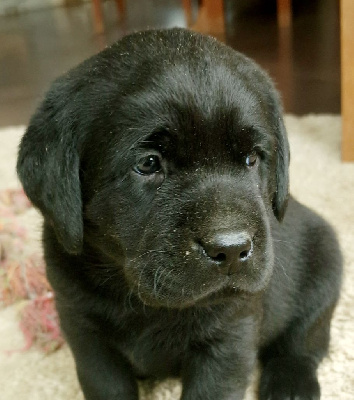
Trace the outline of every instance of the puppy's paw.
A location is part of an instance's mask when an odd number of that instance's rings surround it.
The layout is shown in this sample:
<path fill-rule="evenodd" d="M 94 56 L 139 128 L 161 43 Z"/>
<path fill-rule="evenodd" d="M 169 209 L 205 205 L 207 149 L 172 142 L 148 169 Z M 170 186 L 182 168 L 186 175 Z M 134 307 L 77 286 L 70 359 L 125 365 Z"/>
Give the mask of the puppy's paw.
<path fill-rule="evenodd" d="M 316 374 L 316 369 L 311 361 L 306 358 L 298 359 L 297 358 L 277 358 L 269 361 L 265 366 L 261 376 L 259 391 L 259 396 L 260 400 L 320 400 L 320 389 Z"/>

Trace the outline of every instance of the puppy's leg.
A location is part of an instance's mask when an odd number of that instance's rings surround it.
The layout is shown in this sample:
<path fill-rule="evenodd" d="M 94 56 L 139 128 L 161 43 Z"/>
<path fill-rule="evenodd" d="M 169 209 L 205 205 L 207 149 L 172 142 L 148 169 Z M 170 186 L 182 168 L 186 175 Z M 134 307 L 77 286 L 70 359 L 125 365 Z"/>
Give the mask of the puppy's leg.
<path fill-rule="evenodd" d="M 261 379 L 259 393 L 260 400 L 320 400 L 320 389 L 316 374 L 317 364 L 313 359 L 306 357 L 279 357 L 269 361 L 264 368 Z"/>
<path fill-rule="evenodd" d="M 318 365 L 321 360 L 327 351 L 329 343 L 329 335 L 330 321 L 332 310 L 328 310 L 318 318 L 310 327 L 306 320 L 294 320 L 285 334 L 280 337 L 269 346 L 262 350 L 260 359 L 263 366 L 263 371 L 261 377 L 259 392 L 260 400 L 318 400 L 320 397 L 320 389 L 316 373 Z"/>
<path fill-rule="evenodd" d="M 110 351 L 109 347 L 105 345 L 104 341 L 101 337 L 97 338 L 93 333 L 85 332 L 75 333 L 71 331 L 66 337 L 69 343 L 75 359 L 78 378 L 86 400 L 138 400 L 138 392 L 137 383 L 129 365 L 120 355 L 115 352 Z"/>
<path fill-rule="evenodd" d="M 257 355 L 256 346 L 258 331 L 257 327 L 249 318 L 242 327 L 235 328 L 227 340 L 213 341 L 208 345 L 202 345 L 196 344 L 187 356 L 184 363 L 182 374 L 183 391 L 181 400 L 242 400 L 249 381 L 250 376 L 254 366 Z M 233 333 L 238 332 L 237 336 Z"/>
<path fill-rule="evenodd" d="M 316 400 L 320 398 L 320 389 L 316 373 L 318 365 L 328 351 L 330 336 L 330 324 L 333 312 L 339 293 L 341 278 L 341 256 L 334 236 L 331 229 L 322 226 L 321 230 L 314 230 L 303 240 L 307 245 L 306 261 L 298 254 L 298 260 L 304 260 L 300 270 L 302 279 L 298 279 L 299 284 L 294 295 L 296 299 L 296 307 L 293 311 L 293 318 L 283 333 L 275 340 L 260 351 L 260 360 L 263 365 L 263 370 L 260 383 L 259 396 L 261 400 Z"/>

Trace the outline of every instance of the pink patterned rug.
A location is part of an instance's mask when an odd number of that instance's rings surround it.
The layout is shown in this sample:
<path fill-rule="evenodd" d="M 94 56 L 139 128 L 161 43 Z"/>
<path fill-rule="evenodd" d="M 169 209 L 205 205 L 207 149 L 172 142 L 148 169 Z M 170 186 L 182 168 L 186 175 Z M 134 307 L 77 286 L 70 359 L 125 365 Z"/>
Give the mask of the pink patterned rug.
<path fill-rule="evenodd" d="M 28 230 L 21 222 L 21 218 L 32 206 L 22 189 L 10 189 L 0 191 L 0 306 L 4 307 L 21 301 L 19 311 L 20 327 L 27 342 L 22 350 L 26 350 L 35 345 L 47 353 L 59 348 L 64 342 L 60 332 L 58 317 L 54 306 L 53 293 L 45 275 L 45 265 L 41 252 L 32 252 L 31 247 L 32 243 L 28 235 Z"/>

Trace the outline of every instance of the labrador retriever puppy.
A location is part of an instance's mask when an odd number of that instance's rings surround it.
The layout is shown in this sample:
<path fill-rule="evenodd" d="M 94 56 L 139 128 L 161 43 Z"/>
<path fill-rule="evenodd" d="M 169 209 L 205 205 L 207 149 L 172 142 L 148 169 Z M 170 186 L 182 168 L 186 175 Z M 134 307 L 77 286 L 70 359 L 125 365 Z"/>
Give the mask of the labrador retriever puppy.
<path fill-rule="evenodd" d="M 323 219 L 288 195 L 289 148 L 278 96 L 269 78 L 254 62 L 212 38 L 180 29 L 147 31 L 129 35 L 56 80 L 30 122 L 19 149 L 18 173 L 28 197 L 44 216 L 43 239 L 48 277 L 54 289 L 62 329 L 75 357 L 78 377 L 87 400 L 138 400 L 137 378 L 162 379 L 171 376 L 181 377 L 183 400 L 242 400 L 257 359 L 262 367 L 259 389 L 260 400 L 319 400 L 320 390 L 315 371 L 328 350 L 331 316 L 339 295 L 341 276 L 341 256 L 333 230 Z"/>

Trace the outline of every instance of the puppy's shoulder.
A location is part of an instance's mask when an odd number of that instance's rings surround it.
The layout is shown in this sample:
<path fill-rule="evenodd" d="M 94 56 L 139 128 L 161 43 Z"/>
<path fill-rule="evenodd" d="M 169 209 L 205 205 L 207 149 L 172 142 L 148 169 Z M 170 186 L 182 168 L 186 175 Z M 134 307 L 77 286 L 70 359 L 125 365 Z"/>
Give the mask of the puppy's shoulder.
<path fill-rule="evenodd" d="M 316 211 L 308 207 L 300 202 L 292 196 L 290 196 L 286 213 L 283 222 L 280 224 L 273 224 L 274 230 L 275 233 L 288 234 L 304 234 L 305 232 L 312 233 L 317 230 L 322 231 L 322 232 L 335 237 L 335 232 L 331 224 L 322 216 Z"/>
<path fill-rule="evenodd" d="M 342 256 L 335 229 L 326 219 L 313 210 L 302 204 L 291 196 L 290 198 L 287 211 L 284 219 L 281 224 L 276 222 L 271 226 L 273 227 L 272 234 L 276 260 L 288 269 L 289 274 L 293 274 L 295 269 L 302 274 L 307 270 L 313 273 L 320 273 L 325 270 L 336 276 L 340 276 L 342 267 Z"/>

